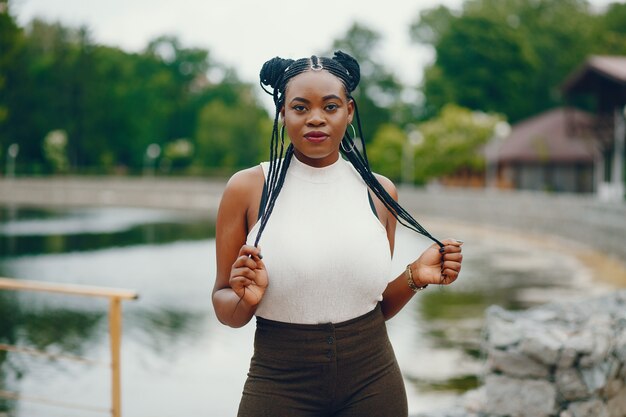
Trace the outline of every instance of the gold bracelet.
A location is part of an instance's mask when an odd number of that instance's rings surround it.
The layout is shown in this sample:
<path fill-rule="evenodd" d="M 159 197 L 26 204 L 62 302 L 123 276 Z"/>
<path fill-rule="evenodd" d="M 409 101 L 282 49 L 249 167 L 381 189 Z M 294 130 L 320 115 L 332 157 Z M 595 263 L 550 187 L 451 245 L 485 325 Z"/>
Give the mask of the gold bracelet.
<path fill-rule="evenodd" d="M 413 279 L 412 271 L 411 268 L 411 264 L 408 264 L 406 269 L 407 273 L 407 282 L 409 287 L 413 292 L 417 292 L 423 290 L 427 287 L 428 287 L 428 283 L 420 287 L 418 287 Z"/>

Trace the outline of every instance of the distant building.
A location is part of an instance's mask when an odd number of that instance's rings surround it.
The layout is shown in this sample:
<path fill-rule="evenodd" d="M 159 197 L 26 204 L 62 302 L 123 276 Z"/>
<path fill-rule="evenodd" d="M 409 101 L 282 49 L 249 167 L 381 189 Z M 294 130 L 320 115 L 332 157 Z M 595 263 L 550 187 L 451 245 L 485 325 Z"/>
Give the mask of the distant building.
<path fill-rule="evenodd" d="M 599 152 L 599 157 L 596 163 L 596 190 L 601 198 L 609 200 L 623 201 L 625 193 L 625 171 L 624 162 L 626 158 L 625 142 L 626 130 L 626 56 L 591 56 L 566 79 L 562 86 L 562 90 L 568 102 L 573 103 L 583 103 L 594 109 L 595 117 L 593 125 L 582 127 L 592 134 Z M 571 130 L 581 131 L 581 127 L 576 119 L 570 119 Z"/>
<path fill-rule="evenodd" d="M 495 139 L 485 148 L 486 164 L 486 185 L 499 188 L 564 192 L 588 193 L 594 191 L 594 164 L 598 157 L 598 151 L 595 141 L 581 135 L 585 130 L 571 128 L 571 120 L 576 120 L 579 126 L 590 126 L 595 118 L 591 114 L 571 108 L 556 108 L 522 121 L 512 126 L 510 134 L 502 139 Z"/>

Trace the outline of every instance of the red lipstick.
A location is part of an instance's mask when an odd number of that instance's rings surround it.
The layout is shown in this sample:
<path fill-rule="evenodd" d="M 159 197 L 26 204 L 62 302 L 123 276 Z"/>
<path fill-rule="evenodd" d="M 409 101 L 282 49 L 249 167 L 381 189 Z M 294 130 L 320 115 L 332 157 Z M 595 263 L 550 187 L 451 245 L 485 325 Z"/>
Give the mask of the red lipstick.
<path fill-rule="evenodd" d="M 304 138 L 311 142 L 318 143 L 319 143 L 325 140 L 329 137 L 326 133 L 319 131 L 313 131 L 306 133 L 304 136 Z"/>

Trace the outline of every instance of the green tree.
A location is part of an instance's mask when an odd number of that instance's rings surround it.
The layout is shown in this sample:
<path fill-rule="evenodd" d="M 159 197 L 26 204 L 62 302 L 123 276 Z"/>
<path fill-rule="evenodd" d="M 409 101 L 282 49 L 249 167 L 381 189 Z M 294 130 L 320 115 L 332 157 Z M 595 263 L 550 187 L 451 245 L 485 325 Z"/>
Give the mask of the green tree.
<path fill-rule="evenodd" d="M 45 159 L 43 155 L 43 139 L 48 132 L 57 129 L 64 129 L 74 138 L 75 128 L 72 124 L 79 106 L 76 102 L 80 96 L 71 77 L 75 74 L 72 68 L 78 56 L 76 49 L 71 46 L 78 36 L 77 31 L 70 31 L 58 24 L 50 25 L 35 19 L 31 24 L 24 36 L 23 43 L 13 58 L 12 65 L 7 75 L 7 87 L 6 96 L 8 111 L 4 134 L 20 145 L 20 160 L 33 166 L 38 170 L 45 170 Z"/>
<path fill-rule="evenodd" d="M 515 121 L 561 103 L 558 88 L 568 73 L 581 63 L 593 49 L 592 40 L 594 18 L 585 0 L 467 0 L 461 13 L 454 13 L 444 7 L 423 11 L 411 27 L 412 38 L 416 41 L 432 45 L 436 53 L 436 61 L 425 72 L 423 88 L 426 105 L 426 116 L 433 116 L 447 103 L 452 102 L 478 110 L 502 112 Z"/>
<path fill-rule="evenodd" d="M 367 148 L 368 158 L 371 164 L 373 171 L 381 174 L 396 182 L 401 181 L 402 178 L 403 150 L 407 140 L 407 134 L 395 124 L 385 124 L 379 128 L 372 142 Z"/>
<path fill-rule="evenodd" d="M 66 172 L 68 167 L 67 146 L 68 141 L 66 132 L 62 130 L 54 130 L 56 131 L 49 132 L 44 139 L 43 148 L 45 157 L 53 168 L 54 172 L 61 173 Z"/>
<path fill-rule="evenodd" d="M 401 120 L 395 120 L 393 115 L 402 114 L 396 110 L 402 106 L 401 100 L 402 86 L 393 74 L 380 64 L 381 60 L 378 57 L 382 38 L 380 33 L 370 29 L 363 25 L 355 22 L 346 32 L 344 36 L 335 40 L 332 45 L 333 51 L 341 50 L 351 55 L 358 61 L 361 68 L 361 77 L 359 85 L 353 94 L 358 105 L 359 113 L 363 121 L 362 125 L 364 138 L 369 142 L 374 136 L 376 131 L 381 125 L 391 122 L 405 122 Z"/>
<path fill-rule="evenodd" d="M 602 54 L 615 55 L 626 55 L 626 4 L 617 2 L 609 5 L 605 13 L 597 17 L 594 29 L 594 35 L 595 45 L 599 45 L 596 53 Z"/>
<path fill-rule="evenodd" d="M 386 176 L 395 181 L 411 180 L 417 184 L 425 184 L 428 180 L 447 175 L 455 174 L 462 170 L 470 172 L 480 172 L 484 166 L 483 147 L 492 136 L 497 123 L 503 120 L 502 116 L 473 111 L 454 105 L 446 105 L 436 117 L 415 126 L 409 126 L 406 132 L 395 125 L 384 125 L 378 132 L 374 140 L 368 148 L 368 154 L 373 170 Z M 402 172 L 412 167 L 414 172 Z M 409 178 L 402 178 L 407 173 Z"/>
<path fill-rule="evenodd" d="M 446 105 L 438 116 L 418 125 L 417 129 L 421 134 L 423 139 L 415 150 L 415 179 L 417 183 L 423 183 L 430 179 L 457 173 L 460 170 L 467 170 L 473 172 L 480 172 L 484 167 L 484 158 L 481 151 L 486 143 L 492 138 L 496 124 L 504 120 L 502 116 L 474 111 L 454 105 Z"/>
<path fill-rule="evenodd" d="M 9 7 L 8 0 L 0 0 L 0 97 L 0 157 L 4 148 L 10 143 L 10 139 L 3 133 L 5 124 L 8 118 L 9 111 L 7 95 L 9 73 L 15 70 L 15 58 L 22 44 L 22 33 L 9 11 Z"/>
<path fill-rule="evenodd" d="M 198 116 L 199 117 L 196 134 L 197 150 L 194 160 L 194 165 L 199 169 L 221 170 L 226 173 L 257 164 L 264 156 L 271 131 L 271 122 L 266 113 L 259 108 L 254 101 L 242 101 L 232 104 L 225 103 L 220 100 L 213 100 L 202 108 Z"/>

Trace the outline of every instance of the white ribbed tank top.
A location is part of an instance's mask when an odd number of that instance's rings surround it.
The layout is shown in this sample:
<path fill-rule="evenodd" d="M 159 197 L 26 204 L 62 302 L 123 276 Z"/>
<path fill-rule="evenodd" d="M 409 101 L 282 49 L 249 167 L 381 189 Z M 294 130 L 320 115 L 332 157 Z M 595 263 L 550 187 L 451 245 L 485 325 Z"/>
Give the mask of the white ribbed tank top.
<path fill-rule="evenodd" d="M 343 321 L 360 316 L 374 309 L 390 279 L 391 255 L 386 230 L 375 215 L 369 203 L 367 186 L 350 163 L 341 158 L 329 167 L 317 168 L 306 165 L 293 156 L 283 186 L 259 243 L 268 274 L 269 284 L 264 296 L 257 308 L 256 315 L 268 319 L 291 323 L 314 324 Z M 258 221 L 248 234 L 247 243 L 253 244 L 260 225 Z M 266 179 L 269 163 L 261 163 Z"/>

